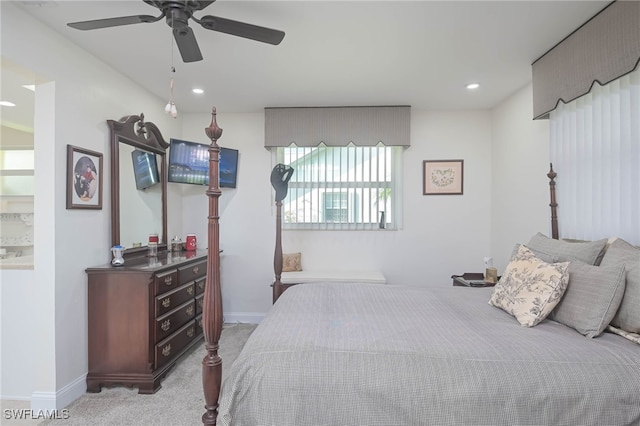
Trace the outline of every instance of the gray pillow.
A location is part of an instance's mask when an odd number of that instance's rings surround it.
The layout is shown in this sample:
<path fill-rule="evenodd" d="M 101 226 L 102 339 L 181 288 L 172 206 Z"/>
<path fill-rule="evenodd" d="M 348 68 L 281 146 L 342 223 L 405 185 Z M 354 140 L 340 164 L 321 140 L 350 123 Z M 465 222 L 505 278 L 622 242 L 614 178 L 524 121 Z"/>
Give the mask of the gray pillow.
<path fill-rule="evenodd" d="M 626 274 L 626 289 L 621 303 L 617 313 L 610 324 L 614 326 L 630 333 L 640 333 L 640 248 L 635 247 L 621 239 L 615 239 L 608 248 L 600 265 L 605 266 L 625 264 Z"/>
<path fill-rule="evenodd" d="M 555 263 L 559 262 L 558 257 L 544 252 L 539 251 L 525 245 L 524 246 L 528 249 L 538 258 L 543 261 L 549 263 Z M 512 251 L 510 259 L 513 259 L 518 253 L 522 244 L 516 243 Z"/>
<path fill-rule="evenodd" d="M 577 261 L 571 261 L 568 268 L 569 274 L 568 286 L 562 299 L 551 313 L 549 318 L 572 328 L 589 338 L 598 337 L 610 323 L 619 308 L 625 289 L 625 268 L 623 263 L 609 266 L 596 266 Z"/>
<path fill-rule="evenodd" d="M 591 265 L 597 265 L 599 258 L 604 250 L 608 239 L 603 239 L 595 241 L 583 242 L 570 242 L 562 240 L 558 240 L 550 238 L 540 233 L 536 233 L 525 246 L 530 248 L 545 253 L 552 256 L 556 256 L 560 262 L 578 260 Z"/>

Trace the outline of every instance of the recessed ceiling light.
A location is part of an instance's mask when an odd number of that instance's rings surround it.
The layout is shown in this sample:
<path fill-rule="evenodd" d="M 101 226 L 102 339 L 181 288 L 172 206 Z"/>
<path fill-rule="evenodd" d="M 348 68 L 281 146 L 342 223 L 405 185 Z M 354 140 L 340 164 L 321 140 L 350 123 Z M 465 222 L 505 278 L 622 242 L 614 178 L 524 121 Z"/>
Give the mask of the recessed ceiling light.
<path fill-rule="evenodd" d="M 0 101 L 0 106 L 14 107 L 17 106 L 13 103 L 8 101 Z"/>
<path fill-rule="evenodd" d="M 199 88 L 195 88 L 191 91 L 196 94 L 200 94 L 204 93 L 204 90 Z"/>
<path fill-rule="evenodd" d="M 32 85 L 22 85 L 22 87 L 31 91 L 35 91 L 35 85 L 31 84 Z"/>
<path fill-rule="evenodd" d="M 467 89 L 472 90 L 479 88 L 479 84 L 477 83 L 470 83 L 466 85 L 466 87 Z"/>

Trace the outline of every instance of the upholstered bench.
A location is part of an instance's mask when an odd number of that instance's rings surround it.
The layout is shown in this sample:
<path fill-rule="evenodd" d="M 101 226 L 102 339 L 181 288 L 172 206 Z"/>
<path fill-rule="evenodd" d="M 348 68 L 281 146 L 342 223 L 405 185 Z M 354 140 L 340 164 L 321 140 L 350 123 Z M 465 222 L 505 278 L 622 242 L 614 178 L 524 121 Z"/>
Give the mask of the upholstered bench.
<path fill-rule="evenodd" d="M 280 294 L 288 288 L 294 285 L 318 282 L 361 282 L 375 284 L 386 284 L 386 279 L 381 271 L 369 270 L 334 271 L 303 270 L 303 271 L 282 272 L 280 281 L 281 285 L 279 289 L 274 293 L 273 300 L 274 304 Z"/>
<path fill-rule="evenodd" d="M 386 279 L 382 272 L 373 270 L 361 271 L 363 270 L 353 271 L 312 271 L 305 270 L 301 271 L 282 272 L 280 283 L 290 285 L 295 284 L 319 282 L 361 282 L 379 284 L 386 284 Z"/>

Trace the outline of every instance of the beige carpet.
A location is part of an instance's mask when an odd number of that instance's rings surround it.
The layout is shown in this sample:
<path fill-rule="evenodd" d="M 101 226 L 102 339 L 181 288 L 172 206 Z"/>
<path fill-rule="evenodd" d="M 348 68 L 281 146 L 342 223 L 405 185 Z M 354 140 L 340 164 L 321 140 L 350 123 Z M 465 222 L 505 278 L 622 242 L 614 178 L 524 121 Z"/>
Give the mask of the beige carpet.
<path fill-rule="evenodd" d="M 152 395 L 139 395 L 136 388 L 117 387 L 105 388 L 99 393 L 87 393 L 67 407 L 69 411 L 69 419 L 51 420 L 40 423 L 40 425 L 84 426 L 89 425 L 150 425 L 193 426 L 202 424 L 201 417 L 205 410 L 202 386 L 202 360 L 206 353 L 203 343 L 196 347 L 177 364 L 162 382 L 161 390 Z M 225 325 L 221 336 L 219 353 L 223 362 L 223 381 L 230 367 L 256 326 L 252 324 Z"/>

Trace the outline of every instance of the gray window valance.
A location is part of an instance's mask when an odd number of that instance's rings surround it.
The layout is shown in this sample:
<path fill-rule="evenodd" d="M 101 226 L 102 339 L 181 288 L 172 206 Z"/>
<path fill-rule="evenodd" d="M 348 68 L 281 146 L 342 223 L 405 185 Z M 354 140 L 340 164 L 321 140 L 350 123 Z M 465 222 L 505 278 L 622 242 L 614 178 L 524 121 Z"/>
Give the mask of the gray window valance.
<path fill-rule="evenodd" d="M 358 146 L 374 146 L 381 142 L 387 146 L 410 146 L 410 106 L 372 106 L 370 107 L 306 107 L 284 108 L 265 108 L 265 147 L 286 147 L 293 143 L 301 147 L 316 146 L 321 143 L 330 146 L 345 146 L 352 143 Z"/>
<path fill-rule="evenodd" d="M 630 1 L 620 0 L 612 3 L 532 64 L 533 102 L 533 118 L 547 118 L 550 111 L 554 110 L 560 101 L 567 103 L 589 92 L 594 82 L 604 85 L 634 70 L 640 61 L 640 1 Z"/>

